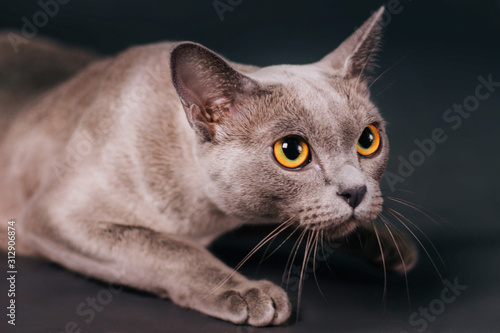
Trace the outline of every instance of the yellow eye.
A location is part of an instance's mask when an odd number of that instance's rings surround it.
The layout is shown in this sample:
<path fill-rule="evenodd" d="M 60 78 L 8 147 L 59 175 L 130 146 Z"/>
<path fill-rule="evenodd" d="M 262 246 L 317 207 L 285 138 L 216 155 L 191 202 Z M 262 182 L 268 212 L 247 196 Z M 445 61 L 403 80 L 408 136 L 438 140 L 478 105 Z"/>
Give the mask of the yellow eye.
<path fill-rule="evenodd" d="M 368 156 L 373 154 L 379 149 L 380 145 L 380 135 L 377 129 L 374 125 L 368 125 L 363 131 L 357 143 L 357 151 L 360 155 L 364 156 Z"/>
<path fill-rule="evenodd" d="M 305 165 L 309 162 L 309 147 L 303 138 L 296 136 L 288 136 L 284 138 L 277 141 L 274 145 L 274 155 L 277 161 L 283 166 L 287 168 L 293 169 L 298 168 Z"/>

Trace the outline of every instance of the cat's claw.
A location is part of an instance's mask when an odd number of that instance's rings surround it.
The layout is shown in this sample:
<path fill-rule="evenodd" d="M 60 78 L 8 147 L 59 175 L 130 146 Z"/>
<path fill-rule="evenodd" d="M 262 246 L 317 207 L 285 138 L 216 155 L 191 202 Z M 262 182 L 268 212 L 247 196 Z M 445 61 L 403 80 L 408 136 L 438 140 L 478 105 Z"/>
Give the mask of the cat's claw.
<path fill-rule="evenodd" d="M 250 281 L 228 289 L 221 292 L 215 301 L 220 307 L 221 312 L 217 317 L 230 321 L 236 324 L 246 324 L 254 326 L 258 326 L 279 325 L 285 322 L 291 315 L 291 305 L 287 295 L 283 289 L 268 281 L 263 280 L 261 281 Z"/>

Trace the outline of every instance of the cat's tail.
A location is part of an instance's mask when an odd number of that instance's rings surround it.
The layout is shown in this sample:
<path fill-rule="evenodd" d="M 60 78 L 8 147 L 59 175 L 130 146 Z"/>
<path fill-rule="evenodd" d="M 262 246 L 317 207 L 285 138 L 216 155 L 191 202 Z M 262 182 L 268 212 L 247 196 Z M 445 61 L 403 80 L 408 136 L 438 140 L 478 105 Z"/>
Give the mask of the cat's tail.
<path fill-rule="evenodd" d="M 66 80 L 98 58 L 96 54 L 85 50 L 66 47 L 45 38 L 28 36 L 19 31 L 0 31 L 0 115 L 5 123 L 5 116 L 16 112 L 33 97 L 38 95 Z"/>

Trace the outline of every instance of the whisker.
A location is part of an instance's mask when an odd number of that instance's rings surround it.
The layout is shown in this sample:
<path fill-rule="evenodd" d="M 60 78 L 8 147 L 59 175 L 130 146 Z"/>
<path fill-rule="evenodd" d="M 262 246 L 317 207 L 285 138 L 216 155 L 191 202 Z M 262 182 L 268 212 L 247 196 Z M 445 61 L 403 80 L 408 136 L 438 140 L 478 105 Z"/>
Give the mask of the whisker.
<path fill-rule="evenodd" d="M 395 79 L 394 81 L 393 81 L 389 83 L 380 91 L 374 96 L 374 98 L 377 97 L 382 94 L 393 86 L 396 81 Z"/>
<path fill-rule="evenodd" d="M 329 307 L 331 307 L 331 306 L 327 300 L 319 284 L 316 273 L 316 256 L 318 251 L 318 247 L 320 235 L 320 231 L 322 234 L 322 230 L 316 230 L 315 235 L 314 249 L 313 262 L 313 274 L 316 284 L 321 295 Z M 324 256 L 325 260 L 326 262 L 326 256 L 325 258 Z"/>
<path fill-rule="evenodd" d="M 324 238 L 325 238 L 324 234 L 324 230 L 321 230 L 321 246 L 323 257 L 327 258 L 326 257 L 326 255 L 324 251 Z M 336 278 L 335 274 L 334 273 L 329 265 L 327 259 L 325 262 L 327 266 L 328 269 L 332 275 Z"/>
<path fill-rule="evenodd" d="M 268 243 L 263 253 L 259 262 L 256 270 L 255 275 L 258 275 L 258 273 L 260 269 L 261 265 L 268 257 L 266 257 L 266 255 L 274 241 L 276 240 L 276 237 L 272 237 L 274 238 L 269 242 Z M 274 251 L 273 252 L 274 254 Z"/>
<path fill-rule="evenodd" d="M 373 81 L 372 81 L 368 87 L 369 89 L 374 84 L 384 75 L 389 71 L 396 66 L 403 60 L 407 57 L 410 52 L 409 51 L 404 55 L 397 61 L 392 65 L 384 71 Z"/>
<path fill-rule="evenodd" d="M 391 230 L 387 220 L 384 215 L 378 214 L 379 218 L 382 220 L 385 227 L 389 233 L 397 250 L 402 264 L 404 269 L 404 273 L 406 286 L 406 290 L 408 301 L 409 309 L 411 312 L 411 302 L 410 297 L 408 280 L 406 264 L 403 259 L 403 257 L 399 247 Z"/>
<path fill-rule="evenodd" d="M 449 227 L 455 228 L 456 227 L 447 220 L 435 213 L 424 207 L 414 203 L 408 201 L 403 199 L 390 196 L 381 196 L 394 202 L 399 203 L 408 207 L 422 214 L 426 217 L 430 219 L 436 226 L 440 227 L 443 231 L 448 232 L 450 232 L 444 228 L 431 216 L 424 211 L 425 210 L 430 213 L 434 214 L 438 217 L 443 221 L 446 222 Z"/>
<path fill-rule="evenodd" d="M 404 189 L 392 189 L 389 191 L 394 192 L 402 192 L 411 194 L 415 194 L 415 191 Z M 386 192 L 390 190 L 386 188 L 382 188 L 381 186 L 381 191 L 384 192 Z"/>
<path fill-rule="evenodd" d="M 431 245 L 434 250 L 438 256 L 443 266 L 447 267 L 446 266 L 439 252 L 434 244 L 424 232 L 414 223 L 405 216 L 400 213 L 392 208 L 384 206 L 384 208 L 391 211 L 396 214 L 409 223 L 421 233 Z"/>
<path fill-rule="evenodd" d="M 266 260 L 270 257 L 277 251 L 279 250 L 284 243 L 288 241 L 297 230 L 299 230 L 299 229 L 298 225 L 286 238 L 286 239 L 281 242 L 279 246 L 275 249 L 268 255 L 264 258 L 262 259 L 260 263 L 261 263 Z"/>
<path fill-rule="evenodd" d="M 224 285 L 228 280 L 232 278 L 241 267 L 244 263 L 264 245 L 270 240 L 277 236 L 279 234 L 290 226 L 293 222 L 293 217 L 292 217 L 282 223 L 276 228 L 271 232 L 253 248 L 240 262 L 227 277 L 217 284 L 207 295 L 207 297 Z"/>
<path fill-rule="evenodd" d="M 437 267 L 437 266 L 426 248 L 420 240 L 410 228 L 393 212 L 392 213 L 392 209 L 387 211 L 398 220 L 412 235 L 415 239 L 420 245 L 424 251 L 431 262 L 442 283 L 444 284 L 444 280 L 442 276 Z"/>
<path fill-rule="evenodd" d="M 378 39 L 376 43 L 371 50 L 367 58 L 364 63 L 362 68 L 356 80 L 354 87 L 354 89 L 356 89 L 358 85 L 359 81 L 363 74 L 367 65 L 370 61 L 374 53 L 378 48 L 379 45 L 381 41 L 381 39 Z"/>
<path fill-rule="evenodd" d="M 303 229 L 302 233 L 300 235 L 292 248 L 292 250 L 287 261 L 287 263 L 285 267 L 285 274 L 287 270 L 288 267 L 288 273 L 287 277 L 286 290 L 288 290 L 288 288 L 293 262 L 295 262 L 295 259 L 301 243 L 304 236 L 307 231 L 307 229 Z M 293 257 L 292 255 L 293 252 Z"/>
<path fill-rule="evenodd" d="M 306 243 L 306 247 L 304 252 L 304 256 L 301 271 L 299 281 L 298 297 L 297 306 L 297 321 L 298 323 L 298 319 L 301 301 L 302 292 L 304 279 L 304 273 L 307 269 L 308 264 L 308 260 L 310 255 L 313 232 L 309 232 L 308 237 Z"/>
<path fill-rule="evenodd" d="M 387 272 L 386 268 L 385 257 L 383 251 L 383 249 L 379 234 L 376 226 L 374 222 L 372 222 L 372 223 L 379 247 L 381 255 L 383 268 L 384 274 L 384 288 L 382 302 L 384 306 L 384 312 L 386 308 L 386 303 L 387 283 Z"/>

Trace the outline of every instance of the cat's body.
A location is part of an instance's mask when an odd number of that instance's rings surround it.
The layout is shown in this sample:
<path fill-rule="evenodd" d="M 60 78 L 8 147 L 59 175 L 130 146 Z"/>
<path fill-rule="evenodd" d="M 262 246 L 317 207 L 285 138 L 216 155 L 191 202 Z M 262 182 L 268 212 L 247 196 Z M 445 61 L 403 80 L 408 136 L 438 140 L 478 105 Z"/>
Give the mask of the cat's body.
<path fill-rule="evenodd" d="M 3 160 L 11 170 L 3 170 L 3 188 L 10 188 L 1 202 L 15 201 L 8 214 L 3 213 L 2 218 L 21 216 L 32 196 L 46 186 L 57 187 L 62 180 L 66 189 L 68 182 L 83 182 L 96 193 L 87 193 L 97 202 L 95 208 L 102 203 L 105 214 L 100 219 L 113 219 L 116 213 L 111 205 L 111 196 L 116 192 L 119 196 L 117 210 L 129 212 L 121 219 L 123 224 L 134 224 L 133 220 L 144 219 L 146 225 L 159 231 L 191 237 L 205 245 L 221 233 L 242 223 L 229 223 L 227 227 L 223 221 L 217 220 L 216 227 L 211 219 L 197 225 L 195 223 L 208 217 L 207 212 L 212 212 L 217 216 L 217 209 L 205 199 L 206 195 L 199 191 L 203 176 L 195 166 L 194 147 L 195 135 L 185 119 L 185 115 L 172 85 L 167 85 L 170 79 L 169 56 L 174 43 L 163 43 L 145 47 L 133 48 L 123 53 L 116 59 L 103 59 L 95 61 L 85 70 L 48 93 L 34 96 L 34 103 L 26 103 L 8 129 L 2 141 L 2 154 L 11 158 Z M 167 188 L 154 189 L 158 180 L 154 177 L 162 177 L 169 183 Z M 162 169 L 149 172 L 150 164 L 161 164 Z M 156 101 L 143 94 L 149 91 L 157 92 Z M 161 101 L 163 108 L 151 107 Z M 163 84 L 164 90 L 158 91 L 157 84 Z M 90 186 L 92 182 L 98 180 L 99 186 Z M 159 67 L 166 68 L 163 72 L 158 72 Z M 89 168 L 85 173 L 78 170 Z"/>
<path fill-rule="evenodd" d="M 344 236 L 357 227 L 367 230 L 381 209 L 382 200 L 378 186 L 389 153 L 383 120 L 370 100 L 362 74 L 378 39 L 378 22 L 382 11 L 378 11 L 363 27 L 337 50 L 318 63 L 304 66 L 273 66 L 262 69 L 228 62 L 200 46 L 190 43 L 164 43 L 130 49 L 114 58 L 100 59 L 86 52 L 72 51 L 41 41 L 26 45 L 18 54 L 0 58 L 0 70 L 23 71 L 23 58 L 37 54 L 48 59 L 39 62 L 43 68 L 59 74 L 52 82 L 29 86 L 34 77 L 24 72 L 20 79 L 14 75 L 1 82 L 0 186 L 0 218 L 6 223 L 11 217 L 17 219 L 18 251 L 42 256 L 78 272 L 109 281 L 114 281 L 170 298 L 176 303 L 225 320 L 254 325 L 282 324 L 289 316 L 291 309 L 286 292 L 267 281 L 251 281 L 222 264 L 204 248 L 216 237 L 245 223 L 277 223 L 289 220 L 331 240 Z M 286 168 L 273 158 L 273 144 L 282 137 L 305 138 L 312 152 L 298 169 Z M 375 124 L 380 132 L 380 149 L 370 157 L 360 157 L 356 150 L 356 142 L 367 125 Z M 412 246 L 401 244 L 407 266 L 413 265 L 416 257 Z M 4 35 L 0 41 L 2 52 L 12 52 Z M 365 241 L 373 252 L 373 229 Z"/>

